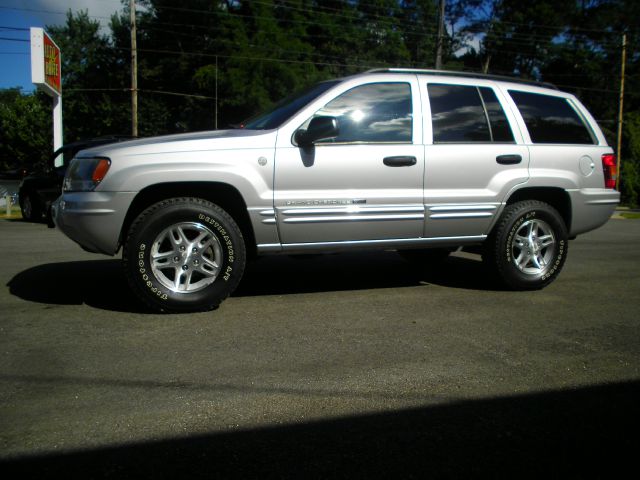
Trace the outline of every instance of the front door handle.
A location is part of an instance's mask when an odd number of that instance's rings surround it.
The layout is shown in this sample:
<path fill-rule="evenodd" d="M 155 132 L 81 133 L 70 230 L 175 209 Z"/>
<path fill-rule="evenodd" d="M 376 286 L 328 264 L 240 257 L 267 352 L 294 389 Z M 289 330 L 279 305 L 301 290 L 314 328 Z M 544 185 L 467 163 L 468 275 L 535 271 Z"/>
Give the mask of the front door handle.
<path fill-rule="evenodd" d="M 383 160 L 384 165 L 392 167 L 396 167 L 409 166 L 416 165 L 417 161 L 416 157 L 412 156 L 392 156 L 390 157 L 385 157 Z"/>
<path fill-rule="evenodd" d="M 505 165 L 517 164 L 521 162 L 522 160 L 522 156 L 517 154 L 510 154 L 508 155 L 500 155 L 496 157 L 496 159 L 497 163 Z"/>

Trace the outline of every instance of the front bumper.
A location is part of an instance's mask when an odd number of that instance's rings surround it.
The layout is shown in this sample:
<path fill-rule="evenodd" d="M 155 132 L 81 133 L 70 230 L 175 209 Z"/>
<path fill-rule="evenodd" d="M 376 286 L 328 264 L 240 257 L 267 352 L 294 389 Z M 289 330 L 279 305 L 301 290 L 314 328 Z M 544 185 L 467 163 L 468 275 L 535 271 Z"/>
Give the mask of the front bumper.
<path fill-rule="evenodd" d="M 73 193 L 65 193 L 52 204 L 52 217 L 55 224 L 64 234 L 77 243 L 84 249 L 91 252 L 113 255 L 118 251 L 120 235 L 126 214 L 137 192 L 75 192 Z"/>

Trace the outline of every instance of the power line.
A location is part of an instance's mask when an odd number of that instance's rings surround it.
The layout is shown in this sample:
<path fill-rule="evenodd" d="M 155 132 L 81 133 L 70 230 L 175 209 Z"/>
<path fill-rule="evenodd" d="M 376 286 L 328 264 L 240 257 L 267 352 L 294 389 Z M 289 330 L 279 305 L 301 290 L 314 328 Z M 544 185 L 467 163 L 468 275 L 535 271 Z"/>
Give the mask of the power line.
<path fill-rule="evenodd" d="M 505 45 L 512 45 L 533 46 L 550 49 L 557 48 L 561 48 L 568 42 L 557 42 L 549 36 L 514 32 L 509 38 L 502 38 L 492 39 L 492 44 L 499 43 Z M 163 22 L 154 21 L 152 25 L 160 25 L 204 29 L 208 32 L 212 32 L 212 27 L 208 25 L 186 24 Z M 174 34 L 192 38 L 197 38 L 197 34 L 191 34 L 184 32 L 176 32 L 171 30 L 154 27 L 141 28 L 144 30 L 154 30 Z M 328 35 L 304 33 L 300 38 L 329 38 L 336 39 L 335 35 Z M 600 41 L 597 46 L 604 47 L 610 47 L 613 49 L 618 49 L 618 44 L 613 41 Z M 412 36 L 437 38 L 437 33 L 417 33 Z M 216 39 L 216 42 L 231 42 L 228 40 L 224 40 Z M 486 38 L 480 41 L 486 45 Z M 468 44 L 466 48 L 472 48 Z"/>
<path fill-rule="evenodd" d="M 156 9 L 164 10 L 181 11 L 192 13 L 203 13 L 211 15 L 226 15 L 236 17 L 256 19 L 278 20 L 277 18 L 252 15 L 248 15 L 224 11 L 214 11 L 164 6 L 156 6 Z M 0 9 L 9 9 L 13 10 L 35 12 L 59 15 L 67 15 L 67 12 L 18 7 L 8 7 L 0 6 Z M 415 30 L 407 29 L 405 24 L 403 31 L 411 34 L 415 36 L 430 37 L 436 37 L 438 33 L 424 33 L 430 29 Z M 286 23 L 302 24 L 323 27 L 331 27 L 336 26 L 333 24 L 321 23 L 317 22 L 300 20 L 290 20 Z M 207 26 L 203 26 L 184 24 L 178 24 L 164 23 L 167 25 L 196 27 L 201 28 Z M 88 15 L 91 19 L 108 19 L 111 17 Z M 354 20 L 361 22 L 362 18 L 354 18 Z M 305 33 L 306 36 L 311 37 L 315 35 Z M 358 28 L 362 31 L 366 31 L 364 28 Z M 327 34 L 326 37 L 332 37 Z"/>
<path fill-rule="evenodd" d="M 505 42 L 524 45 L 531 45 L 531 39 L 542 39 L 537 44 L 558 45 L 547 35 L 532 33 L 510 32 L 511 38 L 500 38 L 500 42 Z M 182 11 L 190 13 L 202 13 L 210 15 L 225 15 L 235 17 L 265 19 L 279 21 L 274 17 L 268 17 L 253 15 L 248 15 L 226 11 L 215 11 L 164 6 L 156 6 L 156 9 L 163 10 Z M 419 30 L 408 29 L 405 23 L 400 33 L 411 35 L 415 37 L 438 37 L 434 27 L 426 27 Z M 0 9 L 8 9 L 62 15 L 66 15 L 66 12 L 19 7 L 8 7 L 0 6 Z M 305 20 L 288 20 L 284 22 L 322 27 L 332 27 L 336 25 Z M 190 24 L 184 24 L 162 23 L 165 25 L 180 26 L 198 28 L 210 28 L 209 26 Z M 600 46 L 609 45 L 617 49 L 617 42 L 613 41 L 602 40 L 597 42 Z M 316 13 L 312 10 L 274 4 L 274 8 L 284 7 L 293 8 L 311 13 Z M 397 26 L 393 21 L 380 20 L 376 23 L 390 26 Z M 501 21 L 501 23 L 526 26 L 536 26 L 524 23 Z M 363 17 L 352 17 L 347 15 L 343 17 L 362 22 Z M 584 30 L 611 34 L 616 32 L 604 30 Z M 90 18 L 99 19 L 109 19 L 109 17 L 89 15 Z M 305 33 L 306 37 L 320 37 L 320 35 Z M 581 30 L 575 27 L 565 27 L 570 31 Z M 352 26 L 362 31 L 367 31 L 362 27 Z M 330 9 L 330 7 L 317 7 L 321 9 Z M 380 14 L 372 16 L 381 18 Z M 330 34 L 324 36 L 331 38 Z M 254 2 L 264 4 L 266 2 Z"/>
<path fill-rule="evenodd" d="M 361 64 L 329 63 L 298 60 L 291 60 L 272 58 L 247 56 L 211 54 L 200 52 L 191 52 L 164 50 L 148 49 L 138 49 L 139 51 L 149 53 L 182 55 L 182 54 L 195 56 L 208 57 L 215 57 L 259 61 L 283 63 L 302 64 L 356 68 L 367 69 L 379 67 L 381 65 Z M 617 91 L 606 89 L 602 89 L 572 85 L 562 84 L 557 84 L 558 87 L 569 89 L 577 89 L 607 93 L 618 93 Z M 121 47 L 120 50 L 128 50 Z M 509 75 L 513 75 L 512 71 Z"/>
<path fill-rule="evenodd" d="M 618 95 L 619 91 L 615 90 L 590 87 L 576 86 L 571 85 L 555 84 L 557 86 L 562 88 L 571 89 L 576 89 L 588 91 L 592 91 L 605 93 L 609 93 Z"/>
<path fill-rule="evenodd" d="M 211 100 L 215 100 L 215 97 L 195 94 L 190 94 L 160 90 L 144 89 L 138 89 L 138 92 L 143 93 L 151 93 L 156 94 L 176 96 Z M 73 93 L 77 92 L 86 93 L 116 92 L 125 93 L 130 93 L 131 89 L 123 87 L 121 88 L 65 88 L 66 93 L 72 92 Z"/>
<path fill-rule="evenodd" d="M 506 24 L 522 26 L 538 28 L 552 29 L 556 30 L 560 30 L 568 28 L 573 31 L 579 31 L 595 33 L 612 34 L 618 34 L 622 33 L 611 30 L 588 29 L 577 27 L 570 26 L 548 25 L 543 25 L 527 23 L 506 21 L 502 20 L 498 20 L 497 22 Z"/>
<path fill-rule="evenodd" d="M 155 10 L 165 10 L 190 13 L 200 13 L 208 15 L 216 15 L 265 20 L 273 20 L 278 21 L 278 17 L 267 17 L 253 14 L 249 15 L 241 13 L 237 13 L 228 11 L 218 11 L 194 9 L 181 7 L 161 6 L 155 6 Z M 323 23 L 306 20 L 284 20 L 283 23 L 301 24 L 306 25 L 331 27 L 335 27 L 337 25 L 330 23 Z M 389 26 L 398 26 L 401 24 L 387 20 L 385 23 Z M 363 16 L 353 18 L 354 21 L 361 22 L 367 18 Z M 411 31 L 405 26 L 404 31 Z M 420 34 L 421 30 L 417 33 L 415 34 Z M 397 20 L 400 22 L 401 18 Z M 365 30 L 362 27 L 361 30 Z"/>
<path fill-rule="evenodd" d="M 0 9 L 9 10 L 23 11 L 39 13 L 44 13 L 56 15 L 62 15 L 66 16 L 67 12 L 54 11 L 30 8 L 20 7 L 16 7 L 0 6 Z M 104 19 L 110 19 L 110 17 L 96 16 L 90 15 L 89 18 Z"/>
<path fill-rule="evenodd" d="M 30 29 L 28 28 L 24 28 L 5 26 L 0 26 L 0 29 L 5 30 L 24 31 L 30 31 Z"/>
<path fill-rule="evenodd" d="M 541 34 L 522 32 L 509 32 L 509 37 L 493 37 L 492 40 L 505 44 L 517 44 L 525 46 L 532 45 L 532 41 L 537 45 L 542 45 L 548 48 L 552 48 L 560 46 L 568 42 L 556 42 L 553 36 Z M 184 10 L 190 12 L 220 15 L 238 16 L 244 18 L 251 18 L 272 19 L 278 21 L 274 18 L 217 11 L 210 11 L 191 9 L 182 9 L 178 7 L 158 7 L 159 9 Z M 436 38 L 438 35 L 434 27 L 426 27 L 419 30 L 421 31 L 407 29 L 406 25 L 397 33 L 415 37 L 424 37 Z M 157 17 L 152 24 L 159 25 L 174 26 L 192 28 L 204 29 L 210 32 L 214 28 L 210 25 L 203 25 L 165 22 L 159 22 Z M 618 48 L 618 43 L 613 40 L 601 40 L 596 43 L 600 46 L 609 46 L 612 48 Z M 300 22 L 289 19 L 288 23 L 302 23 L 314 26 L 334 26 L 331 24 L 308 21 Z M 301 37 L 316 38 L 335 38 L 334 35 L 313 34 L 306 32 Z M 351 27 L 367 33 L 366 29 L 353 25 Z M 486 37 L 480 41 L 486 43 Z M 479 35 L 486 32 L 475 32 Z"/>
<path fill-rule="evenodd" d="M 218 46 L 220 44 L 237 47 L 248 47 L 254 49 L 268 49 L 272 51 L 304 56 L 340 59 L 344 59 L 344 55 L 335 55 L 327 54 L 316 51 L 292 50 L 280 48 L 275 49 L 272 47 L 268 47 L 264 45 L 259 45 L 252 43 L 242 43 L 227 39 L 215 39 L 215 45 Z M 203 38 L 199 36 L 187 33 L 179 32 L 163 29 L 152 28 L 145 28 L 139 29 L 147 32 L 150 31 L 154 31 L 171 34 L 172 35 L 177 35 L 188 38 Z"/>
<path fill-rule="evenodd" d="M 25 39 L 21 39 L 5 37 L 0 37 L 0 40 L 9 41 L 22 42 L 26 43 L 30 43 L 30 40 Z"/>
<path fill-rule="evenodd" d="M 354 11 L 355 15 L 351 15 L 335 12 L 344 12 L 341 9 L 317 5 L 312 9 L 282 4 L 276 5 L 261 1 L 253 0 L 252 3 L 266 5 L 271 5 L 276 8 L 283 8 L 300 11 L 309 14 L 326 13 L 333 12 L 329 14 L 334 18 L 337 17 L 344 18 L 355 21 L 361 21 L 365 18 L 379 18 L 378 22 L 391 26 L 395 26 L 397 24 L 394 20 L 390 20 L 390 15 L 381 15 L 364 12 L 357 10 Z M 430 15 L 426 15 L 425 18 L 429 18 L 437 19 L 439 15 L 435 14 Z M 399 18 L 395 19 L 399 21 L 403 19 Z M 292 3 L 283 1 L 282 3 Z M 406 24 L 403 29 L 406 30 Z"/>
<path fill-rule="evenodd" d="M 378 68 L 387 63 L 385 62 L 379 62 L 376 65 L 372 64 L 353 64 L 337 63 L 319 62 L 299 60 L 291 60 L 275 58 L 237 55 L 218 54 L 199 52 L 180 51 L 156 49 L 146 49 L 138 48 L 138 52 L 142 52 L 160 54 L 185 55 L 212 58 L 218 57 L 223 58 L 258 61 L 287 63 L 296 64 L 303 64 L 327 66 L 366 68 Z M 117 50 L 130 51 L 130 49 L 120 47 L 116 47 Z"/>

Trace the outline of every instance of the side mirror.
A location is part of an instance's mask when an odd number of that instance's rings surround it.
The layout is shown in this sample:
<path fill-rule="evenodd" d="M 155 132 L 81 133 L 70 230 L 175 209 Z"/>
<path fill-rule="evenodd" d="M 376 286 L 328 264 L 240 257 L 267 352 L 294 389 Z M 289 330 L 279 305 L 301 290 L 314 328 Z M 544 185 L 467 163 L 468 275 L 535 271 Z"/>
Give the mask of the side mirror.
<path fill-rule="evenodd" d="M 314 117 L 310 122 L 306 130 L 297 130 L 294 136 L 294 140 L 298 146 L 303 147 L 311 146 L 311 145 L 320 140 L 324 140 L 334 138 L 339 135 L 339 131 L 337 119 L 335 117 L 327 116 L 320 116 L 318 117 Z"/>

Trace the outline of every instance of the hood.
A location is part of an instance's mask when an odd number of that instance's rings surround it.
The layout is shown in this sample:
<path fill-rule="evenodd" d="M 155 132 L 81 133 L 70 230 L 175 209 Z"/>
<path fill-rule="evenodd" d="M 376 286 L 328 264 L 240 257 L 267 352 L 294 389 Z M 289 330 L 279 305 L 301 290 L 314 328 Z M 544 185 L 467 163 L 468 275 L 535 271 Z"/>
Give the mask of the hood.
<path fill-rule="evenodd" d="M 197 132 L 144 138 L 99 146 L 80 151 L 76 156 L 80 158 L 85 157 L 105 156 L 109 157 L 115 155 L 121 156 L 140 155 L 187 151 L 212 150 L 221 150 L 233 148 L 263 148 L 273 146 L 275 142 L 275 130 L 256 130 L 234 129 L 232 130 L 221 130 Z"/>

